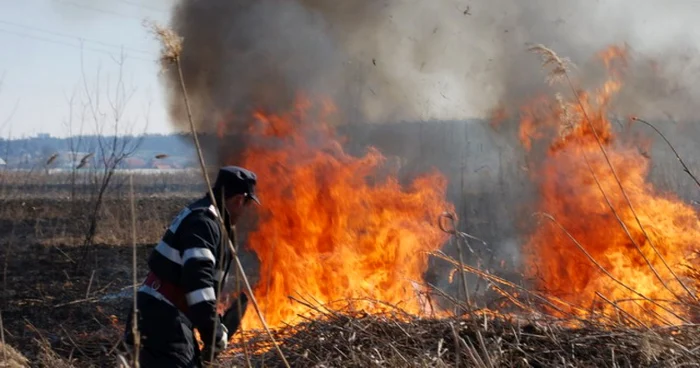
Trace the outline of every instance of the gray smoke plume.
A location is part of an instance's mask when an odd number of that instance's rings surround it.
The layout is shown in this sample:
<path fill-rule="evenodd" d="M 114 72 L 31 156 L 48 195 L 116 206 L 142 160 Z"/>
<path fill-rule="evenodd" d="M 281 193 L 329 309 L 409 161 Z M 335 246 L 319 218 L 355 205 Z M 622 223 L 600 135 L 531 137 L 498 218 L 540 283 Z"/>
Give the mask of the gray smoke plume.
<path fill-rule="evenodd" d="M 495 109 L 504 108 L 512 123 L 522 105 L 540 93 L 555 88 L 570 98 L 572 93 L 564 86 L 548 87 L 538 56 L 526 51 L 529 43 L 542 43 L 573 62 L 572 79 L 584 87 L 597 87 L 607 74 L 593 56 L 613 44 L 629 48 L 630 58 L 624 87 L 614 101 L 613 112 L 622 117 L 633 114 L 651 120 L 688 120 L 695 114 L 695 102 L 700 100 L 700 86 L 696 82 L 698 74 L 698 50 L 692 46 L 700 31 L 693 18 L 696 3 L 678 1 L 660 7 L 648 1 L 617 0 L 590 2 L 567 0 L 495 0 L 478 2 L 459 0 L 422 1 L 414 0 L 181 0 L 174 8 L 171 27 L 184 38 L 182 59 L 183 73 L 199 130 L 215 130 L 218 122 L 231 116 L 247 118 L 250 109 L 261 107 L 275 111 L 288 109 L 298 91 L 331 97 L 338 106 L 344 123 L 490 119 Z M 443 142 L 423 143 L 425 132 L 419 132 L 421 142 L 406 136 L 402 145 L 415 147 L 414 152 L 401 152 L 401 157 L 426 161 L 415 166 L 437 166 L 445 172 L 458 172 L 460 165 L 466 166 L 468 189 L 481 194 L 504 183 L 523 182 L 503 174 L 521 172 L 517 138 L 504 129 L 492 133 L 470 128 L 458 139 L 471 148 L 460 148 L 458 152 L 430 153 L 446 147 Z M 172 120 L 180 128 L 188 127 L 177 72 L 171 69 L 166 74 Z M 386 151 L 381 143 L 398 140 L 396 131 L 372 138 L 374 144 Z M 686 139 L 687 134 L 675 133 L 669 128 L 664 131 L 673 138 Z M 221 157 L 216 145 L 210 145 L 207 154 Z M 228 132 L 235 133 L 242 126 L 228 124 Z M 476 170 L 485 165 L 497 176 Z M 460 181 L 459 177 L 450 178 L 451 186 Z M 511 209 L 511 203 L 496 205 Z M 238 147 L 245 142 L 227 143 Z M 444 168 L 434 162 L 448 163 Z"/>
<path fill-rule="evenodd" d="M 539 58 L 526 50 L 529 43 L 542 43 L 573 62 L 572 79 L 584 87 L 597 87 L 607 74 L 592 58 L 609 45 L 628 46 L 631 58 L 623 90 L 614 101 L 613 112 L 623 116 L 632 114 L 649 119 L 691 119 L 700 93 L 697 83 L 698 50 L 692 47 L 700 32 L 693 17 L 698 4 L 681 0 L 659 6 L 659 2 L 623 0 L 592 1 L 560 0 L 421 0 L 181 0 L 174 10 L 171 27 L 184 38 L 182 60 L 183 72 L 198 129 L 213 131 L 222 118 L 247 116 L 250 109 L 261 107 L 275 111 L 289 108 L 297 91 L 331 97 L 338 106 L 344 122 L 388 123 L 406 121 L 488 119 L 501 107 L 513 121 L 522 105 L 542 92 L 551 93 L 554 88 L 571 98 L 571 92 L 564 86 L 547 86 Z M 470 127 L 437 126 L 433 133 L 411 128 L 413 137 L 395 129 L 372 137 L 373 143 L 386 152 L 381 142 L 392 142 L 386 146 L 411 148 L 395 154 L 414 161 L 412 165 L 436 166 L 450 176 L 450 200 L 459 204 L 468 225 L 466 230 L 493 243 L 497 259 L 507 259 L 517 266 L 520 257 L 517 239 L 523 230 L 515 224 L 532 213 L 518 208 L 536 195 L 523 168 L 524 163 L 515 136 L 472 123 Z M 180 128 L 188 127 L 177 72 L 170 69 L 166 75 L 172 120 Z M 228 132 L 234 133 L 243 126 L 228 124 Z M 209 146 L 209 153 L 217 157 L 217 146 Z M 435 271 L 438 279 L 444 276 L 444 270 Z M 461 178 L 467 183 L 459 188 Z"/>
<path fill-rule="evenodd" d="M 608 45 L 628 43 L 638 53 L 639 65 L 649 65 L 648 59 L 655 58 L 660 69 L 653 73 L 638 66 L 632 77 L 634 81 L 621 97 L 623 110 L 672 111 L 676 114 L 691 110 L 684 103 L 696 100 L 699 91 L 690 78 L 696 70 L 689 62 L 697 60 L 697 51 L 686 47 L 692 39 L 690 24 L 691 4 L 678 3 L 661 8 L 625 0 L 594 2 L 543 0 L 496 0 L 487 2 L 394 0 L 375 1 L 293 0 L 182 0 L 176 7 L 172 21 L 173 29 L 184 37 L 184 74 L 200 128 L 208 128 L 228 112 L 243 112 L 253 107 L 285 108 L 298 91 L 332 97 L 344 113 L 345 119 L 375 122 L 438 119 L 486 118 L 497 105 L 515 111 L 522 101 L 545 88 L 538 59 L 526 52 L 526 43 L 542 43 L 579 64 L 588 62 L 594 54 Z M 171 113 L 178 125 L 184 121 L 182 98 L 171 84 Z M 672 24 L 686 24 L 685 28 L 673 29 Z M 176 81 L 176 74 L 169 74 L 169 81 Z"/>

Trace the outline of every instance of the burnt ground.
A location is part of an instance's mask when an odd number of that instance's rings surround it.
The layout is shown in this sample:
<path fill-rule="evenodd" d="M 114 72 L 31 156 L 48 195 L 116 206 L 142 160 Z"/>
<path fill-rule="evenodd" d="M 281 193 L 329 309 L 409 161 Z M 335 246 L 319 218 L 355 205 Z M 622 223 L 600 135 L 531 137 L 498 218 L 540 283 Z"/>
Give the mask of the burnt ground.
<path fill-rule="evenodd" d="M 561 329 L 537 322 L 514 323 L 479 317 L 475 323 L 459 319 L 439 320 L 421 319 L 402 322 L 380 316 L 356 315 L 329 312 L 323 320 L 313 321 L 275 333 L 291 366 L 362 367 L 375 366 L 398 367 L 428 367 L 469 366 L 547 367 L 562 365 L 573 367 L 635 367 L 698 366 L 698 325 L 654 332 L 627 329 L 612 331 L 592 328 L 572 330 Z M 8 256 L 3 256 L 2 318 L 5 342 L 29 358 L 32 367 L 114 367 L 125 320 L 131 301 L 130 296 L 132 248 L 127 246 L 96 245 L 92 247 L 97 266 L 94 270 L 74 271 L 75 263 L 83 253 L 81 247 L 32 244 L 12 247 Z M 283 367 L 278 357 L 273 350 L 250 357 L 254 366 Z M 145 258 L 153 245 L 139 245 L 137 249 L 139 278 L 143 277 Z M 240 354 L 222 358 L 222 363 L 232 367 L 245 365 Z M 268 346 L 263 335 L 248 340 L 251 347 Z"/>
<path fill-rule="evenodd" d="M 4 260 L 2 307 L 6 342 L 27 356 L 36 366 L 40 366 L 42 360 L 47 366 L 49 359 L 40 347 L 47 346 L 59 357 L 77 367 L 100 366 L 106 363 L 119 340 L 123 322 L 129 309 L 130 298 L 116 296 L 120 291 L 129 294 L 132 275 L 131 266 L 132 248 L 121 246 L 93 245 L 92 249 L 98 266 L 91 270 L 75 270 L 76 262 L 82 257 L 82 249 L 78 247 L 57 247 L 34 244 L 13 247 Z M 145 257 L 152 246 L 138 246 L 139 278 L 143 277 Z"/>
<path fill-rule="evenodd" d="M 5 342 L 29 358 L 32 366 L 56 367 L 61 366 L 90 367 L 115 366 L 115 356 L 131 302 L 132 280 L 131 212 L 128 199 L 112 198 L 107 200 L 101 213 L 95 244 L 86 248 L 82 244 L 89 217 L 90 200 L 74 201 L 58 198 L 15 198 L 3 199 L 0 211 L 0 303 Z M 137 278 L 140 282 L 145 275 L 147 257 L 172 217 L 195 195 L 136 198 L 137 218 Z M 250 263 L 248 253 L 244 261 Z"/>

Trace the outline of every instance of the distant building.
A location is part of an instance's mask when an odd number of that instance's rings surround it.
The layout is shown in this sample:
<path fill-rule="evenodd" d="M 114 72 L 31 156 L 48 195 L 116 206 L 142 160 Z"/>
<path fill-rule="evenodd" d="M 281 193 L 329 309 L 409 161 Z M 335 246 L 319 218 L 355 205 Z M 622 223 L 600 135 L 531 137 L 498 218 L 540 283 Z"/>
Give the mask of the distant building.
<path fill-rule="evenodd" d="M 170 170 L 174 168 L 170 165 L 157 163 L 153 165 L 155 169 L 162 170 Z"/>
<path fill-rule="evenodd" d="M 129 169 L 145 168 L 147 165 L 146 161 L 140 158 L 134 157 L 130 157 L 125 159 L 124 160 L 124 166 Z"/>

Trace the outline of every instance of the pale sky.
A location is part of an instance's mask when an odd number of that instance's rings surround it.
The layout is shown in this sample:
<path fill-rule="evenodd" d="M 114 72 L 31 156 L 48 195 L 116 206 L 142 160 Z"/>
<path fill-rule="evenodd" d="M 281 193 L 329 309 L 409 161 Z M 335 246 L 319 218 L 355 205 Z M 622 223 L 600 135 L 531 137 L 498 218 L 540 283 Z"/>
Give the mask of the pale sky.
<path fill-rule="evenodd" d="M 82 81 L 83 69 L 90 89 L 99 79 L 101 91 L 110 88 L 113 94 L 119 69 L 118 64 L 122 46 L 124 50 L 123 76 L 125 88 L 133 93 L 125 112 L 125 119 L 133 124 L 136 133 L 143 132 L 166 133 L 170 131 L 163 90 L 158 78 L 159 66 L 157 60 L 160 46 L 142 22 L 147 18 L 167 25 L 171 6 L 176 0 L 0 0 L 0 46 L 3 50 L 0 59 L 0 137 L 6 138 L 48 133 L 55 136 L 67 136 L 69 131 L 66 125 L 71 109 L 68 100 L 75 95 L 73 132 L 79 130 L 81 97 L 76 92 L 85 92 Z M 84 133 L 94 132 L 94 122 L 87 121 L 83 126 Z M 100 108 L 106 112 L 110 102 L 103 97 Z M 83 64 L 81 69 L 81 51 Z"/>
<path fill-rule="evenodd" d="M 96 124 L 86 116 L 80 117 L 81 107 L 86 101 L 82 77 L 84 72 L 90 89 L 99 81 L 99 91 L 114 93 L 114 82 L 118 75 L 119 68 L 116 62 L 123 47 L 126 58 L 122 69 L 126 88 L 134 91 L 123 117 L 134 126 L 132 132 L 167 133 L 171 131 L 166 106 L 166 97 L 158 75 L 160 68 L 158 62 L 159 44 L 143 23 L 146 18 L 167 25 L 172 6 L 178 0 L 0 0 L 0 45 L 2 52 L 0 59 L 0 138 L 12 138 L 47 133 L 56 136 L 68 136 L 70 131 L 66 122 L 72 117 L 72 134 L 94 133 Z M 700 9 L 700 0 L 674 0 L 667 2 L 652 0 L 598 0 L 595 8 L 600 14 L 611 13 L 609 19 L 600 18 L 600 33 L 613 32 L 620 28 L 631 32 L 632 46 L 639 50 L 663 53 L 669 50 L 662 46 L 679 45 L 696 49 L 700 46 L 700 28 L 696 19 Z M 102 94 L 100 112 L 109 112 L 109 101 Z M 580 37 L 596 38 L 601 35 L 584 34 Z M 75 95 L 72 107 L 67 101 Z M 695 85 L 694 80 L 685 82 Z"/>

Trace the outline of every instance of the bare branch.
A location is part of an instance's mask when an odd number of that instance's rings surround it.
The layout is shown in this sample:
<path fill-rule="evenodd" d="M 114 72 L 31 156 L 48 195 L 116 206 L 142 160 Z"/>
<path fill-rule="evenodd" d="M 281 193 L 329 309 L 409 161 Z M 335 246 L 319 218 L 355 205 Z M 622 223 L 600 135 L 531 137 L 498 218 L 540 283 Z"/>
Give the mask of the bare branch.
<path fill-rule="evenodd" d="M 700 186 L 700 182 L 694 174 L 692 173 L 675 148 L 662 132 L 650 123 L 644 120 L 637 117 L 633 117 L 632 119 L 648 126 L 654 130 L 657 134 L 661 136 L 664 141 L 665 141 L 672 151 L 677 159 L 683 167 L 683 171 L 687 173 L 694 181 L 699 188 Z"/>
<path fill-rule="evenodd" d="M 109 76 L 107 76 L 107 89 L 106 94 L 107 106 L 103 107 L 100 103 L 100 82 L 102 78 L 99 66 L 98 68 L 93 91 L 88 85 L 84 64 L 81 54 L 81 63 L 82 83 L 85 102 L 84 107 L 89 114 L 95 127 L 96 134 L 95 136 L 97 155 L 96 159 L 101 163 L 100 167 L 91 167 L 93 183 L 92 188 L 93 200 L 90 221 L 83 244 L 83 260 L 85 259 L 96 234 L 103 201 L 115 173 L 125 159 L 131 156 L 137 149 L 142 141 L 142 137 L 134 139 L 129 130 L 131 126 L 127 124 L 125 130 L 126 111 L 134 90 L 128 93 L 123 79 L 124 67 L 124 54 L 119 60 L 115 60 L 117 67 L 116 83 L 111 85 Z M 84 157 L 79 167 L 86 166 L 88 157 Z M 110 132 L 105 129 L 109 123 Z"/>

